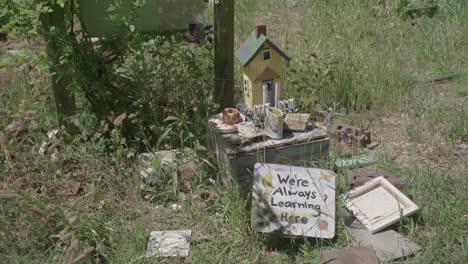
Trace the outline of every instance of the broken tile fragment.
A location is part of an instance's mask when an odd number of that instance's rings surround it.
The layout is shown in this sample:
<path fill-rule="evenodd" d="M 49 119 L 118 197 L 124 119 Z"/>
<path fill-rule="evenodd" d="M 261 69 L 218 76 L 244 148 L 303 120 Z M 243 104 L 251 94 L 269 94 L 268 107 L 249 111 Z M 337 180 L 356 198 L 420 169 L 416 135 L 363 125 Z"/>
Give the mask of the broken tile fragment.
<path fill-rule="evenodd" d="M 380 261 L 389 261 L 412 255 L 421 250 L 421 248 L 416 244 L 412 242 L 406 237 L 391 229 L 373 234 L 366 229 L 362 224 L 355 220 L 355 221 L 345 226 L 347 230 L 360 246 L 367 246 L 373 248 L 377 256 Z"/>
<path fill-rule="evenodd" d="M 187 257 L 189 253 L 189 245 L 188 239 L 191 235 L 191 230 L 177 230 L 173 231 L 152 231 L 150 237 L 145 255 L 148 257 Z"/>
<path fill-rule="evenodd" d="M 375 253 L 371 248 L 365 247 L 351 247 L 347 248 L 335 250 L 329 250 L 323 251 L 321 255 L 320 264 L 379 264 L 377 257 Z"/>

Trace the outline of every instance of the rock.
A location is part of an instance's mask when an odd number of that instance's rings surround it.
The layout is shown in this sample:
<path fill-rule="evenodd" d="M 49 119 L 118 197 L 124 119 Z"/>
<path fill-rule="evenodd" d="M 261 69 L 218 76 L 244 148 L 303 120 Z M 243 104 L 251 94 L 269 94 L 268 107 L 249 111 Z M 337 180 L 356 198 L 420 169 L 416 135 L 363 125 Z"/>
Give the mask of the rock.
<path fill-rule="evenodd" d="M 372 150 L 379 146 L 379 142 L 373 142 L 371 143 L 366 147 L 370 150 Z"/>
<path fill-rule="evenodd" d="M 189 253 L 189 248 L 190 246 L 189 241 L 192 231 L 190 230 L 176 230 L 174 231 L 155 231 L 151 232 L 145 256 L 148 257 L 178 257 L 187 257 Z"/>

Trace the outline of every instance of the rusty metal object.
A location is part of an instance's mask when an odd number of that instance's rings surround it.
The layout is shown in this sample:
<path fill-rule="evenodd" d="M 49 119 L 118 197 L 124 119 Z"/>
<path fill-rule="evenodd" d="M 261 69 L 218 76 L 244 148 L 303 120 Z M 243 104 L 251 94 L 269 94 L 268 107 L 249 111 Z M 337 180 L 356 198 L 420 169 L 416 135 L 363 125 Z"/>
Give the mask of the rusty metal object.
<path fill-rule="evenodd" d="M 371 143 L 371 133 L 368 131 L 363 134 L 359 136 L 359 140 L 360 146 L 365 147 Z"/>
<path fill-rule="evenodd" d="M 337 128 L 338 136 L 338 142 L 342 142 L 347 144 L 351 146 L 355 145 L 358 141 L 361 147 L 365 147 L 370 144 L 371 144 L 371 133 L 370 131 L 366 131 L 362 133 L 358 127 L 342 123 L 338 123 L 336 127 Z"/>

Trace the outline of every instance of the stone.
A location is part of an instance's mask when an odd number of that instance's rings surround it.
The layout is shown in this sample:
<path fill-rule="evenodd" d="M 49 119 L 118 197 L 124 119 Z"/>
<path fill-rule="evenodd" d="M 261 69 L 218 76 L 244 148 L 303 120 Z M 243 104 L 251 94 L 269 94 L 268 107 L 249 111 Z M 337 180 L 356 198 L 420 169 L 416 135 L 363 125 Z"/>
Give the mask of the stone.
<path fill-rule="evenodd" d="M 377 257 L 375 253 L 371 248 L 365 247 L 352 247 L 348 248 L 335 250 L 326 250 L 321 253 L 320 264 L 379 264 Z"/>
<path fill-rule="evenodd" d="M 190 245 L 188 240 L 191 235 L 191 230 L 177 230 L 173 231 L 155 231 L 151 232 L 145 256 L 148 257 L 187 257 L 189 253 L 189 249 Z"/>
<path fill-rule="evenodd" d="M 412 255 L 421 250 L 421 248 L 416 244 L 412 242 L 406 237 L 395 231 L 390 229 L 377 233 L 373 234 L 366 229 L 362 224 L 355 220 L 349 224 L 346 224 L 346 228 L 359 245 L 373 248 L 377 256 L 380 261 L 389 261 Z"/>
<path fill-rule="evenodd" d="M 404 191 L 406 184 L 405 180 L 393 174 L 387 172 L 380 169 L 374 168 L 360 168 L 362 169 L 355 170 L 351 172 L 347 175 L 347 183 L 353 188 L 360 186 L 380 176 L 382 176 L 398 189 L 401 191 Z"/>
<path fill-rule="evenodd" d="M 368 149 L 372 150 L 379 146 L 379 142 L 373 142 L 368 145 L 367 146 Z"/>

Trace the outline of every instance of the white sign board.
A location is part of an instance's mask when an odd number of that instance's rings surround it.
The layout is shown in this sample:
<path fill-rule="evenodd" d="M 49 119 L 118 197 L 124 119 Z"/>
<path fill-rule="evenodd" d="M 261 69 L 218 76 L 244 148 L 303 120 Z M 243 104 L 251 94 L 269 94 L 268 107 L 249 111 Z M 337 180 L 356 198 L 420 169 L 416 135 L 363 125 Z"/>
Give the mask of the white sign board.
<path fill-rule="evenodd" d="M 298 167 L 283 165 L 256 163 L 254 169 L 254 180 L 253 187 L 251 225 L 253 230 L 267 233 L 278 232 L 291 236 L 300 236 L 324 238 L 333 238 L 335 234 L 335 180 L 336 176 L 333 171 L 311 168 Z"/>

